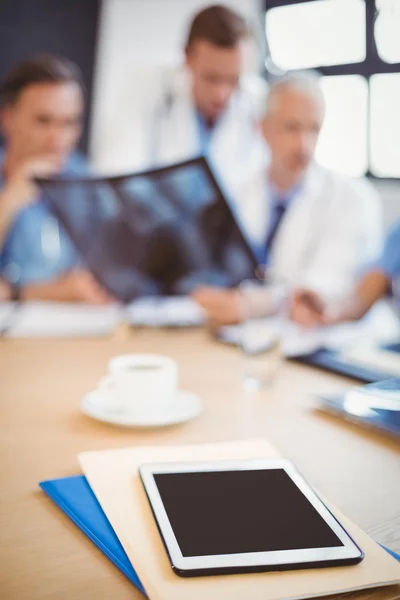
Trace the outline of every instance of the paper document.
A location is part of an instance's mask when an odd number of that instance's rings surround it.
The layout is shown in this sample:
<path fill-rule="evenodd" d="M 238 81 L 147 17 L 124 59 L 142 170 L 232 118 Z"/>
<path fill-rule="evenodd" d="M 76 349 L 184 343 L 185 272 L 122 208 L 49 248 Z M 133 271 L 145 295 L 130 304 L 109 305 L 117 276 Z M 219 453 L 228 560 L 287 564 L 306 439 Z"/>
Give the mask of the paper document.
<path fill-rule="evenodd" d="M 372 346 L 360 345 L 356 345 L 340 353 L 340 358 L 350 363 L 369 368 L 376 369 L 385 374 L 395 376 L 400 376 L 400 354 L 398 353 Z"/>
<path fill-rule="evenodd" d="M 5 335 L 11 326 L 15 319 L 18 308 L 17 303 L 11 302 L 0 302 L 0 335 Z"/>
<path fill-rule="evenodd" d="M 8 337 L 18 338 L 33 337 L 87 337 L 109 335 L 117 327 L 121 319 L 121 309 L 118 305 L 106 306 L 94 306 L 83 304 L 40 302 L 30 302 L 19 305 L 15 317 L 11 317 L 12 321 L 8 330 L 5 334 Z"/>
<path fill-rule="evenodd" d="M 354 346 L 373 347 L 374 345 L 392 342 L 400 338 L 400 322 L 388 303 L 381 302 L 371 309 L 364 318 L 356 322 L 348 322 L 331 326 L 312 328 L 304 328 L 290 322 L 285 323 L 282 332 L 282 351 L 287 356 L 297 356 L 313 352 L 323 347 L 332 350 L 338 350 L 346 348 L 353 348 Z M 379 368 L 379 364 L 371 365 L 367 365 Z M 393 373 L 393 370 L 387 372 Z"/>
<path fill-rule="evenodd" d="M 229 344 L 242 346 L 243 350 L 253 353 L 258 353 L 267 350 L 276 344 L 281 337 L 282 325 L 282 320 L 278 317 L 268 317 L 270 318 L 255 319 L 243 324 L 221 327 L 218 332 L 218 339 Z"/>
<path fill-rule="evenodd" d="M 171 296 L 169 297 L 146 297 L 133 301 L 125 310 L 125 316 L 129 324 L 136 326 L 161 327 L 179 327 L 200 326 L 204 324 L 206 319 L 203 309 L 193 300 L 187 296 Z"/>
<path fill-rule="evenodd" d="M 364 319 L 358 322 L 350 322 L 326 327 L 306 328 L 299 326 L 291 321 L 278 316 L 255 320 L 250 323 L 258 330 L 257 340 L 260 346 L 267 346 L 273 338 L 280 339 L 282 353 L 286 356 L 299 356 L 309 354 L 323 347 L 333 350 L 354 348 L 355 344 L 365 347 L 371 347 L 375 344 L 394 341 L 400 338 L 400 322 L 388 306 L 384 305 Z M 218 338 L 230 344 L 241 345 L 243 337 L 243 329 L 247 324 L 221 327 L 218 332 Z"/>

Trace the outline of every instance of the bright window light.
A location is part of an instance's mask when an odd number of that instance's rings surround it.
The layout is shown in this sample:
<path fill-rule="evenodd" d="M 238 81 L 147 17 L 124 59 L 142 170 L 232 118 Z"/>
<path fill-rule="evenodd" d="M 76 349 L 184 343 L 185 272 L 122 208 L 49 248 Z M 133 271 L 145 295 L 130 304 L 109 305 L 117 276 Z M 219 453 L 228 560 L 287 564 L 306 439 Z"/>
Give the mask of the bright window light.
<path fill-rule="evenodd" d="M 388 63 L 395 63 L 400 62 L 400 0 L 376 0 L 376 6 L 378 13 L 374 28 L 375 41 L 380 58 Z"/>
<path fill-rule="evenodd" d="M 377 74 L 372 76 L 370 82 L 370 94 L 371 98 L 370 109 L 370 144 L 371 172 L 375 175 L 381 177 L 400 177 L 400 147 L 399 143 L 400 137 L 400 73 L 392 73 L 388 74 Z"/>
<path fill-rule="evenodd" d="M 360 176 L 366 173 L 368 163 L 367 144 L 368 102 L 368 84 L 365 78 L 359 75 L 337 76 L 321 77 L 321 85 L 326 101 L 326 115 L 316 152 L 316 159 L 321 165 L 347 175 L 354 176 Z"/>
<path fill-rule="evenodd" d="M 310 2 L 273 8 L 266 12 L 266 33 L 272 61 L 279 68 L 283 70 L 299 69 L 360 62 L 364 60 L 366 55 L 365 34 L 365 5 L 364 0 L 317 0 Z"/>

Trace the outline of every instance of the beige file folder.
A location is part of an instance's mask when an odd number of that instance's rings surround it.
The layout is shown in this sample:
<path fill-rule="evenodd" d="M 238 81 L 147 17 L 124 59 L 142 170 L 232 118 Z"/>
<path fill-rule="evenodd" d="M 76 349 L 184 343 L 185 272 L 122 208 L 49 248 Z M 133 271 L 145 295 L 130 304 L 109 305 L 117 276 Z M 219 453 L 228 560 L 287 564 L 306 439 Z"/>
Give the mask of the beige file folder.
<path fill-rule="evenodd" d="M 291 600 L 331 594 L 370 587 L 400 583 L 400 566 L 391 556 L 336 509 L 330 505 L 332 511 L 365 553 L 365 559 L 359 564 L 354 566 L 267 573 L 187 578 L 181 578 L 173 573 L 138 474 L 138 468 L 141 464 L 155 462 L 266 458 L 275 458 L 279 456 L 276 450 L 264 440 L 252 440 L 227 443 L 174 447 L 138 447 L 96 452 L 86 452 L 79 455 L 80 464 L 94 492 L 123 546 L 151 600 L 276 600 Z"/>

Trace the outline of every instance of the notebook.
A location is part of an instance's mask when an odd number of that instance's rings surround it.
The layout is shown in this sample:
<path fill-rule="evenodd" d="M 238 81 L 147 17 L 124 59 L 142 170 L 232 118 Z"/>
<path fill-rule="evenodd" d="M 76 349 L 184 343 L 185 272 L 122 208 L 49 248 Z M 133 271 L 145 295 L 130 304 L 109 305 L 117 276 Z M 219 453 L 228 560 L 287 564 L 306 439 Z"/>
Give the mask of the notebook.
<path fill-rule="evenodd" d="M 341 358 L 339 353 L 334 350 L 325 349 L 321 349 L 309 354 L 297 356 L 289 357 L 289 360 L 337 373 L 341 375 L 355 379 L 365 383 L 372 383 L 384 379 L 387 375 L 379 370 L 364 366 L 355 364 Z"/>
<path fill-rule="evenodd" d="M 144 594 L 146 593 L 121 544 L 84 476 L 80 475 L 45 481 L 38 483 L 43 490 L 59 507 L 122 572 L 132 583 L 132 584 Z"/>
<path fill-rule="evenodd" d="M 188 578 L 180 578 L 173 573 L 137 471 L 140 464 L 165 461 L 274 458 L 280 455 L 266 440 L 242 440 L 240 441 L 198 445 L 145 447 L 141 446 L 96 452 L 86 452 L 77 456 L 90 485 L 126 552 L 150 598 L 154 600 L 201 600 L 207 598 L 238 600 L 248 595 L 250 587 L 253 600 L 284 600 L 342 593 L 348 591 L 400 583 L 400 566 L 394 559 L 336 508 L 326 503 L 366 554 L 364 560 L 356 566 L 294 571 Z"/>
<path fill-rule="evenodd" d="M 127 306 L 124 312 L 124 316 L 129 324 L 135 327 L 198 327 L 204 325 L 206 321 L 206 316 L 203 310 L 193 299 L 188 296 L 159 296 L 157 297 L 143 297 L 135 300 Z"/>
<path fill-rule="evenodd" d="M 111 335 L 120 324 L 122 312 L 118 305 L 102 306 L 97 306 L 80 303 L 51 302 L 31 301 L 32 302 L 9 303 L 1 303 L 0 308 L 0 335 L 15 338 L 52 338 L 97 337 Z"/>
<path fill-rule="evenodd" d="M 381 372 L 383 377 L 391 377 L 400 376 L 400 354 L 381 346 L 364 344 L 357 344 L 356 346 L 345 349 L 341 352 L 340 358 L 353 364 Z"/>

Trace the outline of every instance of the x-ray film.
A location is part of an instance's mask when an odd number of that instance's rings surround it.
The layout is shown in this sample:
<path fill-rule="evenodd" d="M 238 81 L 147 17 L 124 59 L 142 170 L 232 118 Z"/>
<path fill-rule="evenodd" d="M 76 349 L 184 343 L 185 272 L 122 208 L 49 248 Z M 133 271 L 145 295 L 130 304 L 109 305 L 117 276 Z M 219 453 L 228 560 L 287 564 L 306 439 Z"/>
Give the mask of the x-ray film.
<path fill-rule="evenodd" d="M 128 302 L 140 296 L 186 294 L 201 284 L 230 287 L 255 276 L 256 260 L 236 221 L 231 208 L 205 159 L 201 157 L 167 167 L 118 177 L 40 180 L 39 183 L 53 212 L 62 224 L 82 257 L 83 261 L 103 286 L 121 301 Z"/>

